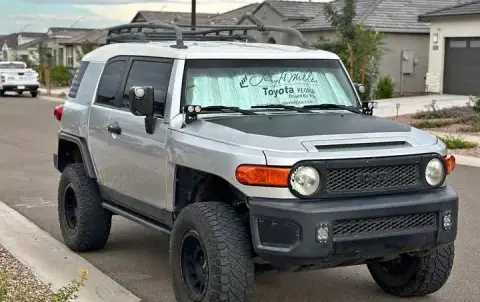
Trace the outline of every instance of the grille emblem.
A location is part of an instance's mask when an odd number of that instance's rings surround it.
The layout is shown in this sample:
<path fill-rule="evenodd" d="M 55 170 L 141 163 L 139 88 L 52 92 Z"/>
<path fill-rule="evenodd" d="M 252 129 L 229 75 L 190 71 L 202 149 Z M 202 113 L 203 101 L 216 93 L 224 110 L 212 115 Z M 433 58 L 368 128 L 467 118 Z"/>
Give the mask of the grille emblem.
<path fill-rule="evenodd" d="M 361 173 L 357 174 L 357 180 L 360 182 L 367 183 L 378 182 L 382 182 L 389 181 L 391 178 L 391 173 L 385 172 L 373 172 L 369 173 Z"/>

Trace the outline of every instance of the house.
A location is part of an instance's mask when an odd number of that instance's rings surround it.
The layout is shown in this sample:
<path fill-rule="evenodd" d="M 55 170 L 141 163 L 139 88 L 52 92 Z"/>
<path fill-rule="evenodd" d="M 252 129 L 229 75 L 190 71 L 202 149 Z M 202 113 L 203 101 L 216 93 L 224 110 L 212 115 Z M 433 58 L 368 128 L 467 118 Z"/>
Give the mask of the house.
<path fill-rule="evenodd" d="M 418 16 L 432 10 L 444 8 L 445 6 L 455 4 L 459 0 L 357 0 L 356 9 L 357 15 L 356 20 L 385 34 L 385 38 L 387 52 L 381 60 L 379 70 L 381 75 L 390 75 L 395 83 L 395 94 L 407 95 L 425 93 L 426 89 L 425 80 L 428 68 L 430 33 L 429 24 L 418 20 Z M 243 16 L 236 24 L 253 24 L 260 22 L 265 25 L 282 26 L 289 26 L 299 30 L 309 42 L 316 42 L 320 37 L 331 38 L 335 36 L 333 29 L 324 14 L 324 3 L 304 1 L 273 1 L 267 0 L 258 5 L 251 13 Z M 281 33 L 272 32 L 251 34 L 262 42 L 285 44 L 299 44 L 298 39 Z M 343 0 L 333 0 L 332 4 L 339 13 L 343 6 Z"/>
<path fill-rule="evenodd" d="M 20 57 L 17 52 L 18 48 L 25 45 L 37 40 L 46 37 L 45 33 L 33 32 L 21 32 L 19 33 L 14 33 L 0 37 L 0 51 L 1 49 L 0 57 L 0 61 L 4 61 L 15 60 Z"/>
<path fill-rule="evenodd" d="M 466 2 L 436 10 L 431 11 L 419 16 L 419 21 L 430 23 L 429 56 L 429 60 L 427 78 L 427 86 L 429 91 L 436 93 L 467 95 L 480 95 L 480 1 Z"/>
<path fill-rule="evenodd" d="M 78 57 L 81 50 L 81 44 L 89 39 L 94 43 L 98 40 L 102 41 L 102 34 L 105 40 L 106 34 L 103 30 L 88 28 L 69 28 L 53 27 L 48 29 L 47 33 L 41 37 L 24 44 L 17 46 L 15 50 L 16 55 L 22 58 L 27 58 L 36 64 L 40 64 L 40 56 L 38 52 L 39 46 L 42 45 L 46 48 L 46 52 L 52 56 L 52 61 L 53 65 L 61 65 L 73 69 L 79 66 Z"/>
<path fill-rule="evenodd" d="M 65 48 L 65 55 L 66 57 L 64 66 L 75 69 L 79 67 L 82 58 L 90 49 L 83 49 L 83 45 L 88 44 L 98 45 L 102 45 L 106 43 L 107 34 L 107 30 L 101 29 L 96 29 L 91 31 L 90 31 L 85 34 L 77 35 L 71 38 L 60 41 L 59 44 Z"/>

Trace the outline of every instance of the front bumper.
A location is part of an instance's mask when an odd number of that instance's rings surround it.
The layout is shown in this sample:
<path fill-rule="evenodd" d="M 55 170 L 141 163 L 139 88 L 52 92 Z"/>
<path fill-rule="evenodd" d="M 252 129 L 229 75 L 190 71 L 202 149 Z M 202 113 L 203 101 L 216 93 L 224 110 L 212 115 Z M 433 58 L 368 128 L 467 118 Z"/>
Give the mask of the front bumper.
<path fill-rule="evenodd" d="M 37 91 L 39 87 L 39 84 L 3 84 L 5 85 L 1 85 L 0 88 L 3 91 L 13 91 L 17 92 L 22 91 Z"/>
<path fill-rule="evenodd" d="M 446 186 L 434 190 L 414 193 L 339 199 L 302 201 L 300 200 L 253 199 L 249 202 L 251 235 L 255 251 L 263 260 L 280 265 L 290 265 L 331 267 L 364 263 L 369 260 L 391 258 L 401 253 L 426 250 L 455 240 L 457 234 L 458 196 L 453 188 Z M 452 223 L 449 228 L 444 228 L 444 219 L 450 217 Z M 322 228 L 323 234 L 328 236 L 318 239 L 317 228 Z"/>

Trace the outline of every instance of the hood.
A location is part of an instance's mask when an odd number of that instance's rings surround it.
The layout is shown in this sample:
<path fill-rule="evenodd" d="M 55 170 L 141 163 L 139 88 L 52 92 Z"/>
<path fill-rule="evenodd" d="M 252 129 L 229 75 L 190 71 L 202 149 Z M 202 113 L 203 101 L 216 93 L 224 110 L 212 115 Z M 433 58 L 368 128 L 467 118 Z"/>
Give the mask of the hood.
<path fill-rule="evenodd" d="M 324 150 L 334 151 L 338 149 L 345 149 L 350 147 L 361 148 L 374 148 L 379 149 L 397 147 L 413 147 L 434 145 L 437 141 L 436 137 L 428 133 L 388 119 L 360 114 L 335 112 L 307 114 L 300 113 L 286 114 L 232 115 L 207 118 L 201 118 L 182 129 L 185 133 L 241 147 L 260 149 L 265 151 L 282 152 L 318 152 Z"/>

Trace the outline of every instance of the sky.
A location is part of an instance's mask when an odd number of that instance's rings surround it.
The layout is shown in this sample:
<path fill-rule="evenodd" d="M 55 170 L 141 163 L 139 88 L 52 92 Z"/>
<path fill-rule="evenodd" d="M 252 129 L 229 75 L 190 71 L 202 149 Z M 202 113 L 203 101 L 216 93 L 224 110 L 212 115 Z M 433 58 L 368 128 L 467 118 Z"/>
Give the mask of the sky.
<path fill-rule="evenodd" d="M 191 0 L 160 0 L 156 1 L 150 0 L 0 0 L 0 34 L 5 34 L 22 31 L 46 32 L 49 27 L 71 27 L 69 26 L 92 28 L 106 27 L 130 22 L 138 10 L 157 10 L 187 12 L 191 9 Z M 261 0 L 197 0 L 197 12 L 216 13 L 221 13 L 250 3 L 261 2 Z M 330 0 L 312 0 L 312 2 L 325 2 Z"/>

